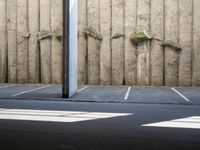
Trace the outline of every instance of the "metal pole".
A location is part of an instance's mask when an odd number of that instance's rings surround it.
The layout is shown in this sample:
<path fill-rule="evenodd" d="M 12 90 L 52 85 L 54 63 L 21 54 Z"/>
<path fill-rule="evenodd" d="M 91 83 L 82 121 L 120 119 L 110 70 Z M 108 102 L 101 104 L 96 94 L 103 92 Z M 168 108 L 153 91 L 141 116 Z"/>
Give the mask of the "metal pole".
<path fill-rule="evenodd" d="M 69 47 L 70 49 L 69 44 L 69 29 L 70 31 L 69 26 L 70 26 L 69 23 L 70 17 L 69 15 L 70 11 L 69 13 L 70 5 L 70 0 L 63 0 L 63 73 L 62 90 L 62 97 L 64 98 L 68 98 L 70 97 L 69 90 L 69 63 L 70 57 L 69 59 L 70 54 L 69 54 L 70 52 Z"/>

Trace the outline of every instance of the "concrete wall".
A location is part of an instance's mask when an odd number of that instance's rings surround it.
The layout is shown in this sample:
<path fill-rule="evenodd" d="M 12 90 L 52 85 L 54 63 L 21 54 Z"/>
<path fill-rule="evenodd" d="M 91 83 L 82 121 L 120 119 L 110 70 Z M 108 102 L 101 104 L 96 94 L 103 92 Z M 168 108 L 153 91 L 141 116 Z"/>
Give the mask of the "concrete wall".
<path fill-rule="evenodd" d="M 150 86 L 148 85 L 160 86 L 164 85 L 169 86 L 200 86 L 200 65 L 198 61 L 200 58 L 200 2 L 197 0 L 79 0 L 79 79 L 79 83 L 118 85 L 133 85 Z M 145 40 L 136 44 L 133 44 L 130 40 L 131 34 L 133 41 L 138 40 L 139 33 L 144 36 L 144 32 L 153 38 L 150 40 Z"/>
<path fill-rule="evenodd" d="M 62 43 L 61 45 L 62 37 L 62 0 L 0 0 L 0 38 L 2 39 L 0 42 L 0 82 L 17 83 L 61 83 L 62 77 Z"/>
<path fill-rule="evenodd" d="M 138 85 L 145 86 L 152 85 L 159 86 L 163 85 L 172 86 L 200 86 L 200 65 L 198 61 L 200 57 L 200 4 L 199 0 L 79 0 L 78 27 L 78 44 L 79 48 L 78 61 L 78 82 L 84 84 L 121 85 Z M 62 0 L 0 0 L 0 82 L 19 83 L 61 83 L 62 67 L 62 46 L 61 42 L 62 36 Z M 136 44 L 130 41 L 130 36 L 139 34 L 152 36 L 152 40 L 145 40 Z"/>

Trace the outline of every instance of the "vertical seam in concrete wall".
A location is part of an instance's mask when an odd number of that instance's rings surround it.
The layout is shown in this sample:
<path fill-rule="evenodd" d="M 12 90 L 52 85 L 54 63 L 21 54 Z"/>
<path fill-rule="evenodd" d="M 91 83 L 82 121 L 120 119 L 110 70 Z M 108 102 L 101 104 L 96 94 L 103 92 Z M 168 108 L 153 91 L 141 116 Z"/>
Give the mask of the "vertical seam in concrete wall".
<path fill-rule="evenodd" d="M 27 27 L 29 35 L 28 43 L 27 56 L 27 77 L 28 75 L 27 80 L 29 84 L 30 82 L 29 71 L 29 67 L 30 63 L 29 60 L 29 54 L 30 56 L 29 51 L 29 41 L 31 34 L 30 36 L 29 28 L 30 24 L 29 26 L 29 0 L 27 0 Z"/>
<path fill-rule="evenodd" d="M 100 16 L 101 18 L 101 12 L 100 14 L 101 9 L 100 0 L 97 2 L 99 2 L 98 5 L 99 8 L 98 9 L 99 12 L 98 13 L 99 16 L 98 17 L 99 22 L 98 26 L 100 34 L 101 34 L 101 25 L 99 24 L 101 24 L 100 20 L 101 22 Z M 100 67 L 99 68 L 100 70 Z M 99 72 L 100 72 L 100 71 L 99 70 Z"/>
<path fill-rule="evenodd" d="M 86 84 L 88 84 L 88 43 L 87 45 L 88 41 L 88 36 L 86 36 Z M 88 0 L 86 0 L 86 25 L 88 28 Z"/>
<path fill-rule="evenodd" d="M 101 12 L 100 14 L 101 10 L 101 6 L 100 1 L 102 0 L 97 1 L 99 2 L 98 5 L 99 8 L 98 9 L 99 12 L 97 13 L 99 13 L 98 20 L 99 18 L 98 22 L 99 22 L 98 26 L 100 35 L 102 35 L 101 25 L 101 17 L 100 19 L 101 15 Z M 101 84 L 101 48 L 100 48 L 99 49 L 99 63 L 100 61 L 99 66 L 99 84 Z M 102 45 L 102 43 L 101 41 L 101 46 L 99 47 L 103 46 Z M 103 37 L 104 36 L 102 36 L 102 37 Z"/>
<path fill-rule="evenodd" d="M 17 36 L 18 32 L 18 27 L 17 29 L 18 19 L 17 15 L 18 11 L 18 2 L 17 1 L 19 0 L 16 0 L 16 7 L 17 5 L 16 12 L 16 32 L 17 30 L 16 35 L 16 81 L 18 84 L 18 49 L 17 42 L 17 38 L 18 34 Z"/>
<path fill-rule="evenodd" d="M 110 0 L 110 84 L 112 84 L 112 0 Z"/>
<path fill-rule="evenodd" d="M 164 65 L 163 63 L 164 68 L 163 70 L 163 74 L 164 78 L 163 76 L 164 81 L 163 79 L 164 86 L 168 85 L 166 83 L 166 73 L 165 75 L 166 69 L 166 57 L 165 48 L 163 45 L 163 55 L 164 59 L 163 57 Z M 164 43 L 166 40 L 166 0 L 164 0 Z"/>
<path fill-rule="evenodd" d="M 29 58 L 29 38 L 28 40 L 27 53 L 27 82 L 30 83 L 29 70 L 29 63 L 30 65 Z M 27 13 L 26 11 L 27 15 L 27 25 L 28 33 L 30 34 L 29 29 L 29 18 L 28 20 L 29 14 L 29 0 L 27 0 L 27 11 L 26 9 Z M 30 39 L 30 35 L 29 36 Z"/>
<path fill-rule="evenodd" d="M 99 30 L 99 32 L 102 36 L 101 23 L 101 7 L 100 0 L 98 2 L 100 3 L 98 4 L 99 6 L 98 12 L 99 10 L 98 14 L 99 12 L 99 26 L 98 24 L 99 28 L 98 26 Z M 99 80 L 99 84 L 101 84 L 101 49 L 100 47 L 99 58 L 100 61 L 99 66 L 99 78 L 100 76 Z M 102 42 L 101 43 L 102 45 Z"/>
<path fill-rule="evenodd" d="M 177 17 L 178 21 L 178 40 L 177 38 L 178 42 L 177 40 L 178 44 L 180 44 L 180 0 L 178 0 L 177 9 L 177 15 L 178 19 Z M 181 84 L 179 83 L 180 81 L 179 80 L 180 76 L 179 72 L 180 73 L 179 69 L 181 68 L 179 68 L 180 64 L 179 66 L 180 62 L 180 53 L 178 53 L 178 58 L 177 63 L 178 61 L 177 68 L 178 66 L 177 71 L 177 79 L 178 77 L 177 81 L 177 85 Z"/>
<path fill-rule="evenodd" d="M 149 49 L 149 85 L 152 85 L 152 61 L 151 57 L 152 53 L 152 41 L 150 41 L 150 42 L 149 46 L 150 44 Z M 149 9 L 149 33 L 151 34 L 152 33 L 151 28 L 151 21 L 152 17 L 151 19 L 152 10 L 151 7 L 152 9 L 151 5 L 152 6 L 151 0 L 150 0 Z"/>
<path fill-rule="evenodd" d="M 192 12 L 191 21 L 191 25 L 192 23 L 191 28 L 191 53 L 190 58 L 191 56 L 190 60 L 191 58 L 191 74 L 190 72 L 191 80 L 191 87 L 192 85 L 193 76 L 192 75 L 193 69 L 192 65 L 193 67 L 193 61 L 192 57 L 193 53 L 193 11 L 194 5 L 193 7 L 194 3 L 193 0 L 192 1 L 192 9 L 191 14 Z"/>
<path fill-rule="evenodd" d="M 137 66 L 138 58 L 138 47 L 136 44 L 136 85 L 138 85 L 138 80 L 137 76 L 138 72 Z M 138 0 L 136 0 L 136 23 L 135 21 L 136 33 L 137 31 L 138 17 Z"/>
<path fill-rule="evenodd" d="M 123 0 L 123 85 L 125 85 L 125 16 L 126 15 L 125 8 L 125 0 Z"/>
<path fill-rule="evenodd" d="M 165 86 L 166 85 L 165 82 L 165 48 L 164 47 L 162 48 L 163 52 L 163 85 Z M 165 21 L 165 17 L 166 9 L 165 11 L 166 7 L 165 2 L 167 0 L 164 0 L 163 3 L 164 7 L 163 8 L 163 16 L 164 14 L 163 18 L 164 16 L 163 22 L 164 20 L 163 27 L 163 31 L 164 29 L 163 34 L 164 34 L 163 37 L 164 42 L 165 40 L 165 26 L 166 28 L 165 23 L 166 19 Z"/>
<path fill-rule="evenodd" d="M 112 0 L 110 0 L 110 82 L 112 85 Z"/>
<path fill-rule="evenodd" d="M 192 45 L 191 52 L 191 66 L 192 64 L 191 69 L 191 77 L 192 87 L 193 85 L 194 87 L 193 82 L 194 84 L 193 79 L 194 81 L 193 77 L 193 73 L 194 67 L 193 69 L 194 63 L 193 59 L 194 57 L 194 35 L 193 37 L 194 31 L 194 0 L 192 0 L 192 28 L 191 41 L 192 39 L 191 43 L 192 41 L 191 47 Z"/>
<path fill-rule="evenodd" d="M 51 11 L 51 4 L 52 6 L 51 0 L 50 1 L 50 10 L 49 8 L 50 13 L 49 11 L 50 17 L 49 15 L 50 19 L 49 17 L 50 21 L 50 31 L 52 34 L 52 38 L 50 40 L 50 67 L 51 65 L 50 70 L 51 68 L 50 73 L 51 73 L 50 76 L 50 83 L 52 83 L 52 69 L 53 71 L 52 66 L 52 42 L 53 34 L 52 30 L 51 21 L 52 20 L 51 17 L 51 13 L 52 9 Z"/>
<path fill-rule="evenodd" d="M 28 58 L 29 54 L 29 45 L 28 41 L 29 43 L 29 39 L 28 37 L 27 44 L 27 82 L 29 82 L 29 62 Z M 29 22 L 28 17 L 29 13 L 28 12 L 28 8 L 29 0 L 27 0 L 27 6 L 25 7 L 27 7 L 26 11 L 27 15 L 27 31 L 29 34 Z M 30 35 L 29 36 L 30 38 Z"/>
<path fill-rule="evenodd" d="M 39 63 L 39 74 L 38 72 L 39 76 L 39 82 L 41 83 L 42 82 L 41 73 L 42 72 L 41 69 L 41 49 L 39 41 L 38 43 L 38 51 L 39 59 L 38 57 L 39 61 L 38 59 Z M 38 29 L 38 33 L 41 29 L 40 21 L 41 19 L 41 15 L 40 12 L 41 12 L 40 8 L 41 10 L 40 5 L 40 0 L 38 0 L 38 5 L 39 9 L 38 7 L 39 11 L 39 15 L 38 13 L 39 17 L 38 15 L 39 22 L 38 20 L 39 24 L 37 25 L 39 25 Z"/>
<path fill-rule="evenodd" d="M 6 15 L 6 81 L 4 82 L 8 83 L 8 32 L 7 28 L 8 30 L 7 17 L 8 19 L 7 12 L 7 0 L 6 1 L 6 5 L 5 3 L 6 7 L 5 5 Z"/>
<path fill-rule="evenodd" d="M 8 26 L 7 19 L 8 21 L 8 16 L 7 11 L 8 13 L 7 9 L 8 5 L 7 7 L 7 0 L 6 1 L 6 42 L 7 40 L 6 45 L 6 50 L 7 48 L 6 55 L 6 60 L 7 58 L 6 63 L 7 63 L 6 68 L 6 83 L 8 83 L 8 73 L 9 75 L 8 70 Z"/>

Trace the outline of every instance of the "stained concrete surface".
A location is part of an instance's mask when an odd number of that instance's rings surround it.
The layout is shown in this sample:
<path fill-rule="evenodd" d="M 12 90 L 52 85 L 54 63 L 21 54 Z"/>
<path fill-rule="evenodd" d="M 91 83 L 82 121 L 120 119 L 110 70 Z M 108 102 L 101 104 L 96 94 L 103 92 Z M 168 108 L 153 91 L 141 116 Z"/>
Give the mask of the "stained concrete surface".
<path fill-rule="evenodd" d="M 77 94 L 76 94 L 69 99 L 62 99 L 62 85 L 57 85 L 27 84 L 24 85 L 20 84 L 0 84 L 0 99 L 16 99 L 39 100 L 49 100 L 78 101 L 83 102 L 87 101 L 92 102 L 127 103 L 140 103 L 163 104 L 169 104 L 196 105 L 200 104 L 200 87 L 183 87 L 175 88 L 176 90 L 189 99 L 189 102 L 184 99 L 181 95 L 177 93 L 169 87 L 132 87 L 128 93 L 129 86 L 105 86 L 83 85 L 79 85 Z M 20 95 L 14 95 L 18 93 Z M 127 96 L 127 99 L 124 98 Z"/>

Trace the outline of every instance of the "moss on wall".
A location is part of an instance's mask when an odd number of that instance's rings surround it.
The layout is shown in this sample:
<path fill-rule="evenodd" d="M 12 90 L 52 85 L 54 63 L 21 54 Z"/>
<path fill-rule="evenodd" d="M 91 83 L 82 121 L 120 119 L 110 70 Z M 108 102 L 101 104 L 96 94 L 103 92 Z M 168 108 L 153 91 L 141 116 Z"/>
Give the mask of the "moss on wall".
<path fill-rule="evenodd" d="M 168 47 L 172 49 L 177 51 L 178 52 L 182 51 L 181 50 L 181 47 L 176 43 L 173 41 L 166 41 L 162 43 L 163 48 L 164 47 Z"/>
<path fill-rule="evenodd" d="M 102 35 L 96 31 L 97 30 L 92 27 L 87 27 L 83 30 L 83 34 L 84 33 L 89 36 L 93 37 L 93 38 L 98 40 L 101 41 L 103 40 Z"/>
<path fill-rule="evenodd" d="M 129 38 L 132 43 L 137 44 L 148 40 L 152 40 L 152 37 L 146 34 L 146 32 L 142 31 L 140 32 L 134 33 L 129 37 L 131 38 Z"/>
<path fill-rule="evenodd" d="M 61 41 L 63 37 L 62 30 L 61 29 L 57 29 L 53 32 L 55 37 L 60 41 Z"/>

